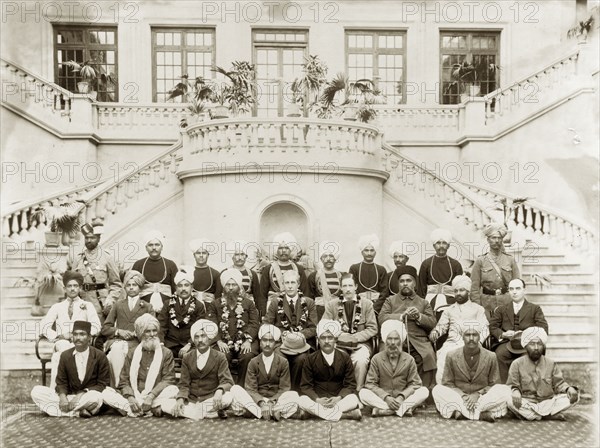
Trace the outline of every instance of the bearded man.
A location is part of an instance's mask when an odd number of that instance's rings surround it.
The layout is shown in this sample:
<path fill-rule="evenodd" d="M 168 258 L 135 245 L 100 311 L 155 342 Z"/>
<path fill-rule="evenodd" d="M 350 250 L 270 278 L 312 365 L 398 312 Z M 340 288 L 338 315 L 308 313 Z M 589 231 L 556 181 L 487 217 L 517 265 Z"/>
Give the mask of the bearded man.
<path fill-rule="evenodd" d="M 317 318 L 321 318 L 327 305 L 331 300 L 335 300 L 341 293 L 341 278 L 342 274 L 339 270 L 335 269 L 335 265 L 339 251 L 339 245 L 334 242 L 325 242 L 320 245 L 320 259 L 323 267 L 311 273 L 308 278 L 308 283 L 312 298 L 314 298 L 317 309 Z"/>

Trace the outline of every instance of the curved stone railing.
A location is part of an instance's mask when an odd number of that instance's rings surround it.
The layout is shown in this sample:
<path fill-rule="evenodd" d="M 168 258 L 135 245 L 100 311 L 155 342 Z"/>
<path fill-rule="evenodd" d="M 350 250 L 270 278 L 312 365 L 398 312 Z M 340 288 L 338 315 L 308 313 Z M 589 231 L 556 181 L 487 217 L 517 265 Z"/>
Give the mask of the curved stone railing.
<path fill-rule="evenodd" d="M 529 198 L 525 203 L 515 206 L 509 219 L 518 229 L 523 229 L 532 236 L 545 237 L 575 248 L 586 250 L 597 248 L 597 234 L 589 227 L 578 223 L 564 214 L 539 203 Z M 500 192 L 491 188 L 462 182 L 464 186 L 484 197 L 494 202 L 506 201 L 510 204 L 517 196 Z"/>

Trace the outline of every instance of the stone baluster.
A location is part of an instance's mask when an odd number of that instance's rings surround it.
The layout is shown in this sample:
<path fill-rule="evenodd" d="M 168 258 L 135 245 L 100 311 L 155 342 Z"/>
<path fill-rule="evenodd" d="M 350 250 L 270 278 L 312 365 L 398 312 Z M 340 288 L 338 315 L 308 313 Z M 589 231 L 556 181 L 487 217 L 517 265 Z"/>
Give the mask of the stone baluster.
<path fill-rule="evenodd" d="M 97 218 L 104 219 L 106 211 L 106 205 L 108 196 L 107 193 L 104 193 L 98 197 L 95 201 L 96 202 L 96 206 L 94 212 L 94 218 Z"/>
<path fill-rule="evenodd" d="M 531 209 L 531 210 L 534 215 L 534 232 L 538 237 L 543 235 L 542 228 L 543 224 L 543 218 L 544 220 L 542 213 L 538 210 Z"/>
<path fill-rule="evenodd" d="M 113 190 L 111 189 L 106 192 L 106 198 L 105 207 L 104 207 L 106 211 L 112 214 L 114 214 L 116 210 L 116 200 L 115 195 Z"/>
<path fill-rule="evenodd" d="M 524 204 L 520 206 L 525 212 L 526 217 L 525 228 L 527 231 L 533 234 L 534 230 L 533 213 L 533 211 L 531 207 L 525 204 Z"/>

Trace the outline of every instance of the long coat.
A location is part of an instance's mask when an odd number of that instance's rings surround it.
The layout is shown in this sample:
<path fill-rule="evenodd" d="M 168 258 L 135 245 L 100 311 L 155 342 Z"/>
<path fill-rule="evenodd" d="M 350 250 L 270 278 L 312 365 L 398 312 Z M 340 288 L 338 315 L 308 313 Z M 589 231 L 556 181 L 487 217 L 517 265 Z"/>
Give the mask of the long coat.
<path fill-rule="evenodd" d="M 464 356 L 463 348 L 459 348 L 450 352 L 446 358 L 443 377 L 442 384 L 453 389 L 461 395 L 478 392 L 484 394 L 494 385 L 499 383 L 500 379 L 497 359 L 495 354 L 481 347 L 477 368 L 472 378 L 469 376 L 469 369 Z"/>

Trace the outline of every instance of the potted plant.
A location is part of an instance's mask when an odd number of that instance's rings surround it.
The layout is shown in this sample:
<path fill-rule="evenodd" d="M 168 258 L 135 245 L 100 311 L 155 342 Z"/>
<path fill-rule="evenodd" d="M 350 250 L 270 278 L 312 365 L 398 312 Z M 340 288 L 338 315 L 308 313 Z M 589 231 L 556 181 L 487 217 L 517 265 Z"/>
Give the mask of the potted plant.
<path fill-rule="evenodd" d="M 79 215 L 82 201 L 76 201 L 74 202 L 64 203 L 57 206 L 51 205 L 40 205 L 35 209 L 30 218 L 30 222 L 35 222 L 40 223 L 43 219 L 47 224 L 50 230 L 45 233 L 46 241 L 46 247 L 58 247 L 61 243 L 68 245 L 70 239 L 76 237 L 81 227 L 81 219 Z"/>
<path fill-rule="evenodd" d="M 167 101 L 173 100 L 178 97 L 182 96 L 182 102 L 188 103 L 187 110 L 192 117 L 196 117 L 198 121 L 202 121 L 206 116 L 209 111 L 207 106 L 213 92 L 212 88 L 203 77 L 197 77 L 192 85 L 189 81 L 189 76 L 186 74 L 181 77 L 181 81 L 174 86 L 168 93 Z M 180 120 L 180 127 L 184 128 L 188 126 L 188 121 L 186 117 Z"/>
<path fill-rule="evenodd" d="M 577 37 L 581 43 L 587 41 L 587 36 L 592 27 L 594 23 L 594 18 L 592 14 L 588 19 L 584 21 L 580 21 L 577 25 L 568 30 L 567 34 L 568 38 L 573 38 Z"/>
<path fill-rule="evenodd" d="M 512 234 L 511 225 L 509 228 L 509 222 L 514 222 L 516 217 L 514 213 L 516 209 L 526 203 L 530 198 L 526 197 L 521 198 L 503 198 L 495 202 L 495 210 L 503 212 L 503 222 L 508 231 L 504 239 L 504 244 L 510 244 L 512 240 Z"/>
<path fill-rule="evenodd" d="M 93 67 L 94 60 L 89 60 L 81 63 L 72 60 L 63 63 L 63 65 L 71 68 L 73 72 L 77 72 L 81 77 L 81 81 L 77 82 L 78 92 L 84 94 L 89 94 L 96 101 L 98 93 L 96 89 L 99 85 L 116 84 L 115 76 L 110 74 L 100 73 L 98 69 Z"/>
<path fill-rule="evenodd" d="M 249 112 L 256 101 L 256 71 L 254 65 L 244 61 L 234 61 L 232 64 L 232 70 L 226 70 L 221 67 L 216 67 L 212 70 L 226 77 L 229 83 L 215 88 L 211 99 L 224 108 L 227 104 L 233 115 L 243 114 Z M 221 113 L 215 110 L 215 117 L 221 117 Z"/>
<path fill-rule="evenodd" d="M 307 99 L 309 107 L 317 103 L 319 99 L 319 95 L 322 87 L 326 82 L 326 76 L 328 68 L 326 64 L 321 61 L 317 55 L 309 55 L 302 64 L 303 76 L 294 80 L 291 86 L 292 97 L 292 101 L 288 107 L 288 116 L 301 116 L 304 103 Z"/>
<path fill-rule="evenodd" d="M 319 108 L 320 118 L 324 118 L 331 115 L 331 111 L 338 107 L 342 107 L 342 115 L 345 120 L 356 120 L 357 118 L 362 122 L 368 122 L 374 118 L 377 112 L 372 105 L 385 102 L 385 97 L 379 90 L 375 89 L 373 82 L 368 79 L 361 79 L 351 83 L 344 73 L 338 73 L 326 86 L 321 96 Z M 338 98 L 341 91 L 342 97 Z"/>
<path fill-rule="evenodd" d="M 59 267 L 59 262 L 53 262 L 47 257 L 42 257 L 38 267 L 36 279 L 34 283 L 35 293 L 35 301 L 30 312 L 32 316 L 45 316 L 49 307 L 53 304 L 58 302 L 60 298 L 64 296 L 64 290 L 62 280 L 62 273 Z"/>

